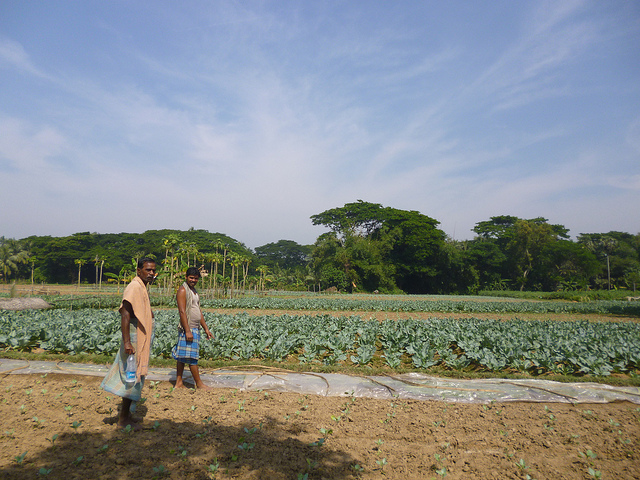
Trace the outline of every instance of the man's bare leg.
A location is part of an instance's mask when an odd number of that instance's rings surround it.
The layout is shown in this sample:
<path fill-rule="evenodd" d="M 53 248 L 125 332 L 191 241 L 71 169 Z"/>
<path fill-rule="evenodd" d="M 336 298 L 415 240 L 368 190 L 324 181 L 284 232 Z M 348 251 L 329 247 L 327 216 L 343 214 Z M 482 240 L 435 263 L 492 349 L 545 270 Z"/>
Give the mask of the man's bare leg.
<path fill-rule="evenodd" d="M 127 398 L 123 397 L 121 409 L 119 415 L 118 426 L 123 428 L 129 425 L 134 428 L 139 430 L 140 426 L 135 424 L 140 423 L 140 419 L 136 418 L 131 415 L 130 409 L 132 404 L 132 400 Z"/>
<path fill-rule="evenodd" d="M 199 372 L 198 365 L 189 365 L 189 367 L 197 389 L 202 390 L 211 390 L 211 387 L 208 386 L 203 383 L 199 375 Z"/>
<path fill-rule="evenodd" d="M 186 387 L 183 382 L 183 376 L 184 368 L 185 364 L 179 361 L 177 361 L 176 376 L 176 381 L 175 388 L 186 388 Z"/>

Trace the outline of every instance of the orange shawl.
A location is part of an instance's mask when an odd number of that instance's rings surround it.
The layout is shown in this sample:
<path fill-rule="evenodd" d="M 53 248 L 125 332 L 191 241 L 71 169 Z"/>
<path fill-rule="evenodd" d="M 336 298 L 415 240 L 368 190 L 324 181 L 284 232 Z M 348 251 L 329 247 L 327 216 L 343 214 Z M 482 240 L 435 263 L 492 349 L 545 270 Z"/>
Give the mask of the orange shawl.
<path fill-rule="evenodd" d="M 125 289 L 123 296 L 123 301 L 127 301 L 131 304 L 137 323 L 136 352 L 137 368 L 137 379 L 139 380 L 141 376 L 146 375 L 148 371 L 153 323 L 153 315 L 151 310 L 149 297 L 147 289 L 140 277 L 136 276 Z"/>

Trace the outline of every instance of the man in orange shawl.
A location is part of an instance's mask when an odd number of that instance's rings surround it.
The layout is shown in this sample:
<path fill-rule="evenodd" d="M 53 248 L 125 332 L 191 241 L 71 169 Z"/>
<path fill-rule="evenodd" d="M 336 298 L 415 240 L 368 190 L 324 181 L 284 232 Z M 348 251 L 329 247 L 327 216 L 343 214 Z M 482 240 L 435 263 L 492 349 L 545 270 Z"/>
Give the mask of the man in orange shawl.
<path fill-rule="evenodd" d="M 153 314 L 151 310 L 147 286 L 156 276 L 156 264 L 154 260 L 149 258 L 143 258 L 138 261 L 137 268 L 137 275 L 125 289 L 120 307 L 122 342 L 114 363 L 101 384 L 101 388 L 123 398 L 118 423 L 119 427 L 133 426 L 136 421 L 132 415 L 136 402 L 140 400 L 143 385 L 148 369 L 154 322 Z M 137 367 L 135 383 L 129 384 L 125 382 L 125 370 L 127 357 L 135 353 Z"/>

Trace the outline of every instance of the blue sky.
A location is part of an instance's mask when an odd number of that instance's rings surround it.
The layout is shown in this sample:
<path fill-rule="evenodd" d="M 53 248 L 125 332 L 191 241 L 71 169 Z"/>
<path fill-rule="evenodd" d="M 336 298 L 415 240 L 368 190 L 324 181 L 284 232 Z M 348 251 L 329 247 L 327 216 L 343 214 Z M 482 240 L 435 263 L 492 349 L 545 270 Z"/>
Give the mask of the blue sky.
<path fill-rule="evenodd" d="M 119 1 L 1 0 L 0 13 L 0 235 L 15 238 L 37 235 L 61 236 L 83 231 L 113 233 L 189 227 L 224 233 L 254 248 L 283 238 L 310 245 L 325 229 L 311 224 L 310 216 L 360 199 L 400 209 L 418 211 L 439 221 L 441 229 L 454 239 L 472 239 L 474 225 L 493 216 L 543 217 L 569 228 L 571 236 L 611 231 L 640 232 L 640 2 L 631 1 L 303 1 Z"/>

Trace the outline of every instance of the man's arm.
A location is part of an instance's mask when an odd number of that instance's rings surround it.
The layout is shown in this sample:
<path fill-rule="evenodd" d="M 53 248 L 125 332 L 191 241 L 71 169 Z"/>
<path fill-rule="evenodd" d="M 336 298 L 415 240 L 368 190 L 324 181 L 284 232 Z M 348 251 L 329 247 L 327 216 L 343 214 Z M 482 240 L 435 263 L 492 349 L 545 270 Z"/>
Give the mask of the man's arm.
<path fill-rule="evenodd" d="M 131 343 L 130 334 L 130 320 L 134 317 L 132 305 L 127 300 L 123 300 L 122 306 L 119 311 L 121 315 L 121 330 L 124 348 L 127 355 L 135 354 L 135 350 Z"/>
<path fill-rule="evenodd" d="M 190 342 L 193 341 L 193 335 L 189 327 L 188 320 L 186 312 L 186 291 L 183 285 L 178 290 L 176 295 L 176 299 L 178 307 L 179 314 L 181 327 L 185 333 L 186 340 Z"/>
<path fill-rule="evenodd" d="M 209 340 L 213 336 L 209 329 L 206 323 L 203 315 L 201 310 L 201 317 L 200 324 L 204 330 L 205 334 Z"/>

